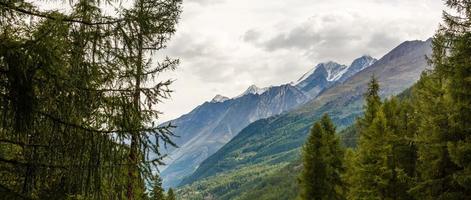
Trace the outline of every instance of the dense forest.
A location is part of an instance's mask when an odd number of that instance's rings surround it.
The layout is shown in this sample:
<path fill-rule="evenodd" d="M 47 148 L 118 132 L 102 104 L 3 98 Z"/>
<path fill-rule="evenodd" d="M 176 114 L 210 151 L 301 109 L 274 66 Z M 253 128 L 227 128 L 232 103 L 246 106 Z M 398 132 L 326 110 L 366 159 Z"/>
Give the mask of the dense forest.
<path fill-rule="evenodd" d="M 128 7 L 114 6 L 117 1 L 82 0 L 68 1 L 72 10 L 63 13 L 39 8 L 34 4 L 21 0 L 1 0 L 0 5 L 0 93 L 1 108 L 0 137 L 0 192 L 3 199 L 146 199 L 150 197 L 162 200 L 158 176 L 154 173 L 156 165 L 161 165 L 163 155 L 159 153 L 159 144 L 172 145 L 171 125 L 163 127 L 152 123 L 161 115 L 154 105 L 169 96 L 171 81 L 157 79 L 159 74 L 176 67 L 178 60 L 164 57 L 160 60 L 151 60 L 151 56 L 165 47 L 174 32 L 181 10 L 181 0 L 136 0 Z M 147 189 L 152 183 L 155 191 L 149 196 Z M 169 191 L 169 199 L 173 198 L 173 191 Z M 112 13 L 104 11 L 115 9 Z"/>

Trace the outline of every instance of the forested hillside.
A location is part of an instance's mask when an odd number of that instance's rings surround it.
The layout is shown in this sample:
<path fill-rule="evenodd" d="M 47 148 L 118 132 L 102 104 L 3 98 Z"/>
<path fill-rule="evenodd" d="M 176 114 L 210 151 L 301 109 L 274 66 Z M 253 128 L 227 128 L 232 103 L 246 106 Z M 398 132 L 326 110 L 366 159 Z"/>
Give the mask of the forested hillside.
<path fill-rule="evenodd" d="M 349 78 L 362 71 L 374 64 L 377 60 L 369 56 L 362 56 L 353 60 L 350 65 L 342 65 L 331 61 L 319 64 L 315 66 L 294 82 L 277 86 L 273 86 L 262 88 L 252 85 L 243 93 L 237 97 L 229 98 L 218 94 L 211 102 L 206 102 L 196 108 L 189 113 L 169 122 L 164 123 L 164 125 L 170 123 L 176 126 L 173 133 L 180 136 L 173 141 L 180 147 L 168 149 L 169 155 L 165 161 L 168 165 L 163 169 L 161 174 L 164 179 L 163 185 L 167 187 L 177 186 L 182 180 L 193 173 L 203 161 L 216 152 L 240 132 L 244 128 L 251 123 L 257 120 L 266 118 L 281 114 L 292 110 L 314 98 L 320 93 L 333 86 L 344 82 Z"/>
<path fill-rule="evenodd" d="M 185 177 L 193 173 L 201 162 L 218 150 L 248 124 L 256 120 L 279 114 L 292 109 L 308 100 L 307 96 L 303 92 L 292 85 L 287 84 L 280 86 L 275 86 L 268 88 L 258 94 L 256 86 L 252 86 L 239 97 L 231 99 L 224 99 L 220 100 L 214 99 L 210 102 L 206 102 L 196 108 L 190 113 L 163 125 L 171 124 L 178 127 L 172 130 L 174 134 L 180 136 L 173 141 L 180 147 L 169 151 L 169 155 L 166 164 L 168 164 L 161 174 L 164 179 L 164 186 L 169 187 L 175 187 Z"/>

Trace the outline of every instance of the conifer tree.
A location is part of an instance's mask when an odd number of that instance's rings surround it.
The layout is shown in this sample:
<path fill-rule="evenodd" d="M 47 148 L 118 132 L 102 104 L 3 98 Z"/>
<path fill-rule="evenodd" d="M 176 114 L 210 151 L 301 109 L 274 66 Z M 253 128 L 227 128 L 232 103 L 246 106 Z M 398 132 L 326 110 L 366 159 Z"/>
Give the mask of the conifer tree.
<path fill-rule="evenodd" d="M 174 190 L 171 188 L 170 188 L 167 193 L 167 195 L 166 200 L 176 200 L 176 195 L 175 197 Z"/>
<path fill-rule="evenodd" d="M 414 111 L 408 102 L 404 101 L 399 101 L 394 97 L 381 103 L 378 93 L 379 89 L 376 81 L 372 79 L 365 97 L 366 101 L 365 114 L 363 118 L 358 119 L 359 145 L 356 153 L 351 153 L 352 158 L 348 158 L 349 162 L 348 174 L 351 176 L 346 178 L 350 187 L 348 195 L 349 199 L 370 199 L 374 198 L 385 199 L 412 199 L 408 192 L 413 185 L 415 173 L 416 147 L 411 141 L 415 134 L 416 129 L 413 117 Z"/>
<path fill-rule="evenodd" d="M 344 152 L 339 143 L 339 140 L 335 134 L 335 127 L 328 116 L 329 115 L 324 115 L 320 121 L 315 123 L 312 128 L 309 136 L 303 148 L 302 154 L 303 160 L 303 169 L 300 178 L 301 193 L 300 195 L 301 199 L 311 200 L 332 199 L 344 199 L 344 185 L 341 178 L 341 174 L 344 170 L 343 161 L 343 156 Z"/>
<path fill-rule="evenodd" d="M 357 172 L 357 168 L 355 168 L 359 165 L 357 164 L 358 158 L 357 159 L 358 153 L 354 149 L 348 148 L 345 152 L 344 159 L 345 171 L 342 175 L 342 179 L 345 185 L 346 190 L 345 195 L 346 199 L 355 199 L 354 196 L 357 193 L 353 191 L 359 188 L 355 188 L 354 185 L 359 180 L 359 176 Z"/>
<path fill-rule="evenodd" d="M 1 103 L 0 140 L 0 160 L 0 189 L 16 196 L 32 199 L 63 199 L 70 197 L 93 199 L 129 199 L 140 198 L 152 177 L 152 167 L 161 164 L 162 156 L 159 151 L 159 143 L 171 143 L 171 126 L 157 126 L 151 122 L 160 116 L 155 104 L 168 97 L 170 81 L 153 80 L 159 73 L 174 69 L 178 63 L 176 59 L 151 60 L 150 55 L 163 48 L 175 31 L 175 25 L 179 17 L 181 0 L 136 0 L 131 8 L 115 7 L 116 14 L 111 16 L 102 11 L 104 6 L 114 6 L 106 1 L 82 0 L 70 0 L 71 12 L 43 10 L 26 1 L 0 1 L 0 99 Z M 150 158 L 151 152 L 158 156 Z"/>
<path fill-rule="evenodd" d="M 372 78 L 366 96 L 365 117 L 358 119 L 357 129 L 360 134 L 358 150 L 354 153 L 350 153 L 348 175 L 351 177 L 345 177 L 350 187 L 348 195 L 349 199 L 369 199 L 373 198 L 388 199 L 411 199 L 408 191 L 412 185 L 415 167 L 411 162 L 415 164 L 415 147 L 409 143 L 415 129 L 411 128 L 410 116 L 413 111 L 403 110 L 401 102 L 394 98 L 381 102 L 378 94 L 379 88 L 377 81 Z"/>
<path fill-rule="evenodd" d="M 385 160 L 381 157 L 386 147 L 382 144 L 384 141 L 384 135 L 381 129 L 385 129 L 385 120 L 383 114 L 382 119 L 376 119 L 382 104 L 379 94 L 379 84 L 376 78 L 373 75 L 368 85 L 367 92 L 363 95 L 365 96 L 364 117 L 357 119 L 357 131 L 359 134 L 358 146 L 354 160 L 349 162 L 355 164 L 349 167 L 349 172 L 354 175 L 348 179 L 350 187 L 348 193 L 349 198 L 356 199 L 380 198 L 384 193 L 378 184 L 378 180 L 383 179 L 382 174 L 383 170 L 378 169 L 383 165 Z M 375 127 L 372 126 L 375 121 Z M 379 172 L 379 174 L 374 174 Z"/>
<path fill-rule="evenodd" d="M 471 125 L 470 121 L 471 111 L 471 65 L 471 5 L 468 1 L 458 0 L 446 0 L 446 5 L 455 11 L 455 16 L 444 11 L 444 22 L 440 27 L 433 39 L 433 53 L 430 59 L 433 69 L 425 73 L 419 82 L 415 95 L 416 101 L 415 105 L 418 111 L 418 131 L 417 136 L 419 163 L 418 171 L 420 175 L 418 184 L 412 191 L 418 199 L 465 199 L 471 197 L 471 158 Z"/>
<path fill-rule="evenodd" d="M 153 200 L 165 200 L 165 196 L 164 191 L 162 187 L 162 180 L 158 175 L 155 179 L 150 195 L 150 199 Z"/>
<path fill-rule="evenodd" d="M 387 156 L 390 152 L 390 149 L 385 140 L 385 136 L 387 129 L 386 121 L 383 111 L 379 110 L 367 130 L 362 130 L 361 132 L 359 144 L 357 161 L 355 162 L 356 166 L 353 166 L 356 174 L 355 178 L 351 184 L 350 192 L 349 196 L 353 197 L 353 199 L 385 199 L 387 196 L 387 187 L 389 183 L 390 170 L 386 167 L 388 162 Z"/>
<path fill-rule="evenodd" d="M 449 0 L 445 2 L 450 8 L 454 9 L 458 12 L 458 16 L 451 16 L 445 12 L 445 25 L 442 33 L 438 34 L 444 34 L 448 52 L 445 63 L 438 64 L 441 61 L 437 61 L 437 72 L 447 79 L 447 90 L 450 100 L 450 119 L 451 123 L 450 140 L 447 144 L 449 154 L 452 161 L 457 167 L 456 171 L 451 172 L 454 185 L 452 186 L 460 190 L 454 195 L 458 198 L 471 196 L 471 156 L 471 118 L 471 24 L 471 4 L 469 1 L 457 0 Z M 435 59 L 441 54 L 437 53 Z"/>
<path fill-rule="evenodd" d="M 363 187 L 359 183 L 365 178 L 362 176 L 368 175 L 368 173 L 364 174 L 359 172 L 365 171 L 361 169 L 361 165 L 367 162 L 364 158 L 364 151 L 367 151 L 362 143 L 367 144 L 372 139 L 368 132 L 369 128 L 381 107 L 382 102 L 379 93 L 380 87 L 377 79 L 373 74 L 368 85 L 367 90 L 364 94 L 365 101 L 364 108 L 364 116 L 357 119 L 355 126 L 356 138 L 357 142 L 357 147 L 356 151 L 351 151 L 348 155 L 347 153 L 346 161 L 348 161 L 347 169 L 347 173 L 344 175 L 344 179 L 347 185 L 348 185 L 347 194 L 348 199 L 355 199 L 360 194 Z"/>
<path fill-rule="evenodd" d="M 366 93 L 364 95 L 366 103 L 364 107 L 364 116 L 358 120 L 358 126 L 359 126 L 361 130 L 366 130 L 370 125 L 374 119 L 382 104 L 380 96 L 379 97 L 380 87 L 377 78 L 373 75 L 370 80 Z M 362 135 L 361 131 L 359 134 Z"/>
<path fill-rule="evenodd" d="M 386 165 L 382 166 L 389 173 L 387 177 L 388 179 L 385 191 L 386 197 L 392 199 L 413 199 L 408 192 L 413 187 L 415 175 L 415 165 L 417 157 L 416 154 L 416 148 L 412 140 L 415 135 L 414 119 L 410 117 L 414 114 L 414 110 L 407 104 L 407 101 L 399 101 L 394 97 L 389 99 L 384 101 L 381 110 L 384 114 L 386 121 L 386 129 L 383 134 L 385 134 L 383 137 L 387 150 L 383 156 L 387 159 Z"/>
<path fill-rule="evenodd" d="M 397 155 L 397 159 L 398 167 L 404 172 L 407 177 L 408 186 L 409 190 L 413 186 L 417 176 L 417 145 L 414 140 L 417 134 L 417 112 L 411 100 L 409 99 L 402 99 L 400 103 L 397 120 L 399 121 L 399 130 L 393 133 L 397 135 L 395 139 L 399 144 L 396 148 Z"/>

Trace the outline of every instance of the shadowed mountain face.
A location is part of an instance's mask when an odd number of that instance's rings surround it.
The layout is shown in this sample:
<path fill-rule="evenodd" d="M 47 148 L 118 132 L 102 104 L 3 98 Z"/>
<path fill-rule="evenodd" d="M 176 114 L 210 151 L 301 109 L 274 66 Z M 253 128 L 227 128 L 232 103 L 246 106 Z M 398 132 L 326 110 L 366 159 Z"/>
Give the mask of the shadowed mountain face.
<path fill-rule="evenodd" d="M 341 128 L 352 124 L 355 118 L 362 113 L 363 99 L 363 94 L 366 90 L 368 82 L 373 75 L 378 78 L 381 88 L 380 94 L 385 97 L 397 94 L 410 87 L 420 78 L 420 74 L 427 68 L 426 55 L 431 55 L 431 40 L 426 41 L 409 41 L 401 44 L 372 65 L 323 91 L 315 98 L 291 111 L 281 115 L 259 120 L 249 125 L 228 143 L 214 154 L 204 161 L 191 176 L 182 181 L 182 185 L 189 184 L 219 174 L 234 174 L 254 166 L 269 166 L 292 161 L 298 157 L 298 152 L 306 137 L 309 129 L 313 122 L 319 119 L 323 113 L 329 113 L 335 123 Z M 353 64 L 366 62 L 357 59 Z M 224 184 L 232 184 L 230 180 Z"/>
<path fill-rule="evenodd" d="M 364 56 L 355 60 L 350 66 L 342 65 L 333 62 L 321 63 L 305 74 L 299 79 L 297 83 L 267 88 L 259 88 L 253 85 L 249 87 L 246 91 L 237 97 L 230 99 L 221 95 L 217 95 L 212 101 L 204 103 L 189 113 L 175 120 L 171 121 L 172 124 L 177 126 L 174 133 L 179 136 L 175 141 L 181 148 L 169 150 L 169 159 L 166 161 L 168 165 L 162 172 L 164 187 L 174 187 L 185 177 L 191 175 L 198 167 L 200 163 L 218 150 L 236 135 L 241 130 L 249 124 L 257 120 L 277 115 L 290 110 L 310 100 L 318 94 L 342 80 L 344 80 L 373 64 L 376 60 L 368 56 Z"/>

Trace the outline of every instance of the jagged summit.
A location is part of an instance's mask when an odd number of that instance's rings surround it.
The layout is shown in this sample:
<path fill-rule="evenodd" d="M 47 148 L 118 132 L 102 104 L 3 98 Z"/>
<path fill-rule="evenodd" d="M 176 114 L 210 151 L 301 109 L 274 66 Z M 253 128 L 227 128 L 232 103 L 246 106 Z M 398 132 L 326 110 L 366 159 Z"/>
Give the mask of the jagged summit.
<path fill-rule="evenodd" d="M 342 83 L 343 82 L 352 76 L 366 68 L 374 64 L 377 60 L 369 55 L 363 55 L 363 56 L 358 58 L 354 60 L 350 66 L 349 65 L 348 69 L 342 76 L 338 81 Z"/>
<path fill-rule="evenodd" d="M 321 63 L 316 66 L 312 69 L 303 75 L 294 85 L 301 90 L 310 96 L 314 97 L 326 88 L 333 84 L 336 81 L 345 73 L 348 68 L 347 66 L 339 64 L 335 62 L 330 61 L 330 62 Z"/>
<path fill-rule="evenodd" d="M 349 69 L 351 71 L 359 70 L 355 72 L 357 72 L 360 71 L 369 66 L 373 65 L 377 60 L 369 55 L 365 55 L 361 57 L 354 60 L 350 66 Z"/>
<path fill-rule="evenodd" d="M 218 103 L 223 102 L 227 100 L 229 100 L 229 98 L 218 94 L 218 95 L 215 96 L 211 101 L 211 103 Z"/>
<path fill-rule="evenodd" d="M 366 54 L 354 60 L 350 66 L 351 67 L 357 65 L 363 65 L 361 64 L 366 65 L 370 64 L 370 65 L 376 61 L 378 60 L 374 58 L 370 55 Z"/>
<path fill-rule="evenodd" d="M 349 68 L 345 65 L 341 65 L 337 63 L 333 62 L 328 62 L 328 63 L 323 65 L 323 66 L 327 72 L 327 81 L 333 82 L 331 81 L 337 81 L 348 69 Z"/>
<path fill-rule="evenodd" d="M 250 86 L 241 96 L 230 99 L 221 95 L 217 95 L 211 102 L 206 102 L 196 108 L 189 113 L 170 122 L 177 127 L 172 133 L 181 136 L 173 141 L 180 147 L 178 149 L 164 150 L 169 155 L 165 161 L 169 166 L 162 171 L 163 183 L 164 187 L 176 187 L 184 177 L 192 174 L 198 167 L 200 163 L 215 152 L 234 137 L 237 133 L 249 124 L 257 120 L 277 115 L 292 109 L 305 102 L 310 100 L 303 92 L 293 85 L 286 84 L 278 86 L 272 86 L 265 88 L 260 88 L 254 85 Z"/>
<path fill-rule="evenodd" d="M 328 61 L 330 62 L 321 63 L 317 65 L 306 73 L 300 78 L 294 84 L 299 87 L 303 87 L 310 81 L 309 79 L 317 75 L 323 75 L 326 79 L 326 80 L 331 82 L 334 81 L 338 80 L 343 74 L 348 67 L 332 61 Z"/>
<path fill-rule="evenodd" d="M 267 91 L 270 88 L 264 87 L 266 88 L 260 88 L 255 85 L 252 85 L 250 86 L 240 95 L 236 97 L 236 98 L 244 96 L 248 94 L 256 94 L 260 95 Z"/>
<path fill-rule="evenodd" d="M 318 64 L 312 69 L 306 73 L 296 82 L 292 84 L 306 93 L 312 97 L 316 96 L 324 90 L 330 87 L 338 82 L 341 83 L 357 73 L 370 66 L 376 62 L 377 60 L 368 55 L 365 55 L 361 57 L 354 60 L 350 66 L 344 65 L 331 61 L 323 63 Z"/>

